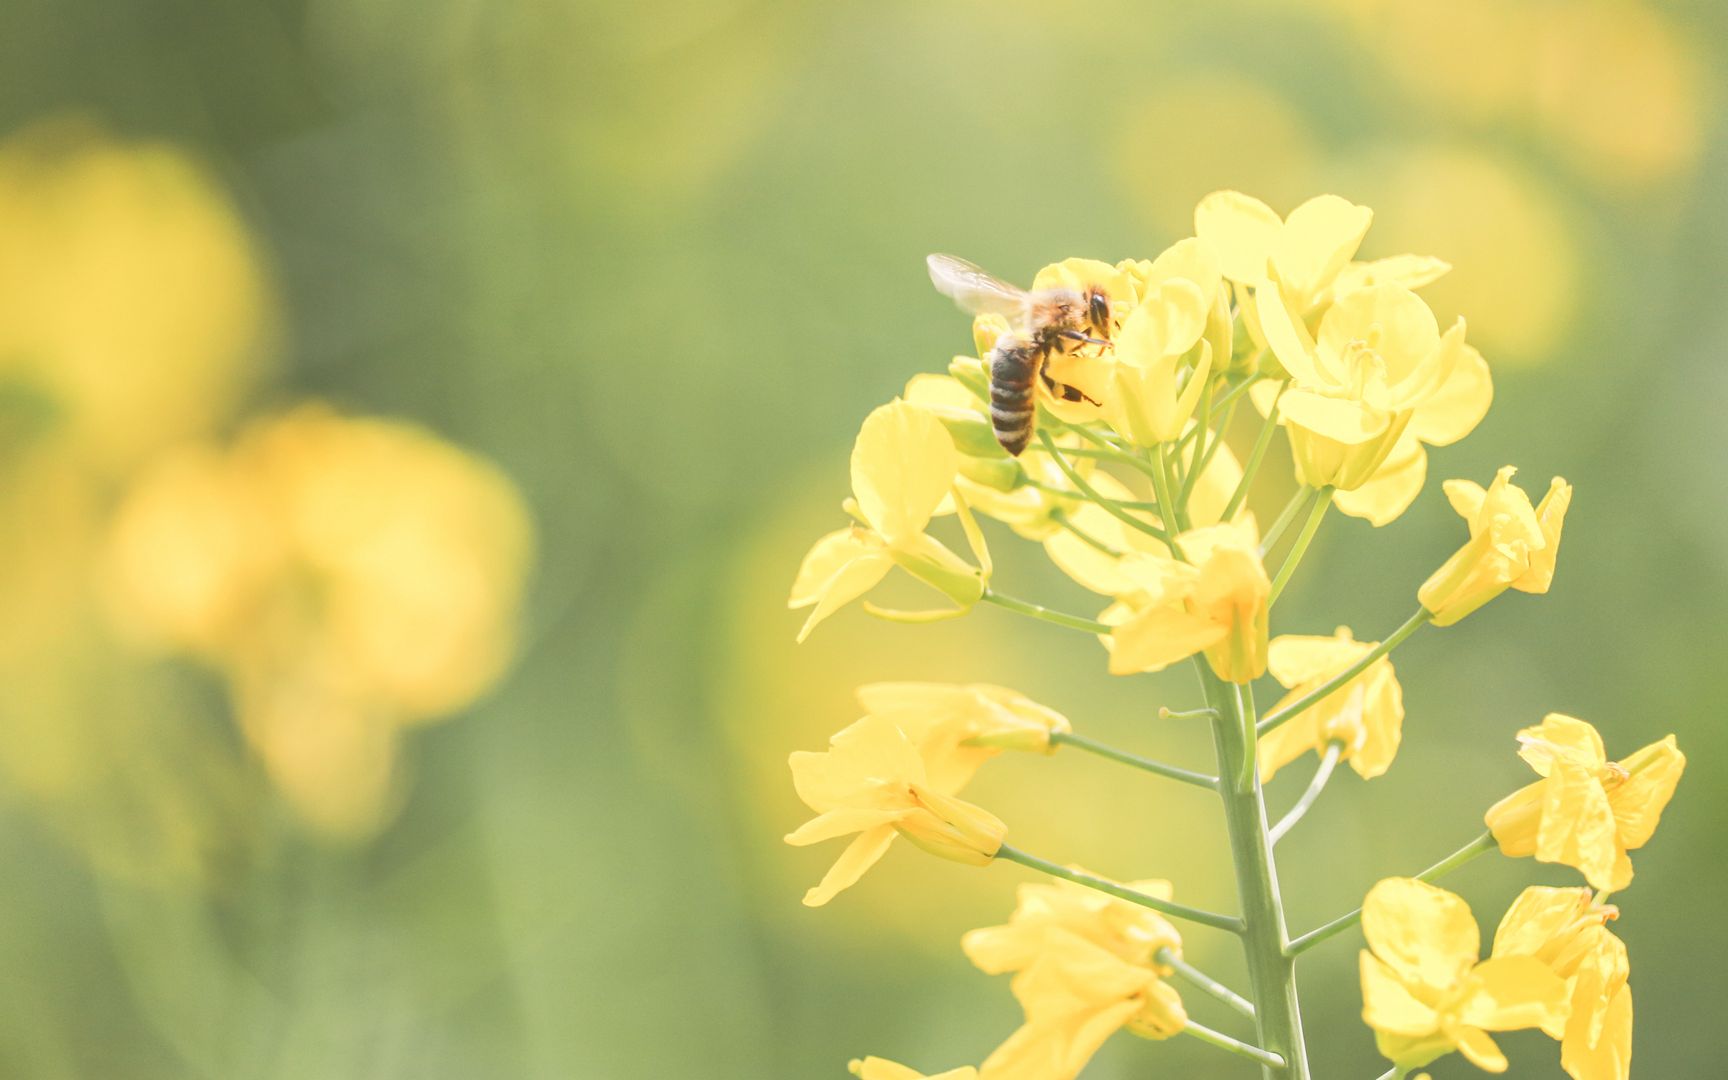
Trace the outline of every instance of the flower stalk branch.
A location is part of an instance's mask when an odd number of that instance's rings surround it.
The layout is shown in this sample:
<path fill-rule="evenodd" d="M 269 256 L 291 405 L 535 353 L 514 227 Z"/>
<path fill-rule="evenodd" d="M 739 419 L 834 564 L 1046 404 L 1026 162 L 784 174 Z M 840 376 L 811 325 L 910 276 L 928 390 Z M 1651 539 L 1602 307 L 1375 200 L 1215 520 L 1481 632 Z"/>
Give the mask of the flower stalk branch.
<path fill-rule="evenodd" d="M 1040 858 L 1005 843 L 995 853 L 996 859 L 1014 862 L 1054 877 L 1067 880 L 1167 915 L 1236 934 L 1243 933 L 1243 920 L 1239 917 L 1220 914 L 1158 898 L 1100 877 Z"/>
<path fill-rule="evenodd" d="M 1356 662 L 1306 695 L 1269 715 L 1258 723 L 1257 732 L 1261 735 L 1268 733 L 1324 699 L 1360 674 L 1433 618 L 1433 614 L 1425 609 L 1420 609 L 1390 636 Z"/>
<path fill-rule="evenodd" d="M 1485 832 L 1460 849 L 1415 876 L 1416 880 L 1432 883 L 1494 848 L 1496 844 L 1491 832 Z M 1360 923 L 1363 909 L 1357 909 L 1291 941 L 1287 951 L 1292 958 Z"/>
<path fill-rule="evenodd" d="M 1055 732 L 1050 737 L 1051 745 L 1069 745 L 1104 758 L 1148 772 L 1194 786 L 1216 791 L 1218 784 L 1217 778 L 1193 771 L 1170 765 L 1123 751 L 1072 732 Z"/>

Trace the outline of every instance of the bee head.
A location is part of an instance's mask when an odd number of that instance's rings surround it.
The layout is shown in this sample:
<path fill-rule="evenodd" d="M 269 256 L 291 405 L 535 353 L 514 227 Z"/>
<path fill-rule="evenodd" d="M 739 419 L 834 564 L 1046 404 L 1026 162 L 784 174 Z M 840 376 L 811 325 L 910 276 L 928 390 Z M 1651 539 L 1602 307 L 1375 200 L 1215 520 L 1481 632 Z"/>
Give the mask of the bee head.
<path fill-rule="evenodd" d="M 1087 303 L 1086 317 L 1092 331 L 1097 337 L 1109 339 L 1111 328 L 1109 298 L 1100 290 L 1095 288 L 1088 291 L 1086 299 Z"/>

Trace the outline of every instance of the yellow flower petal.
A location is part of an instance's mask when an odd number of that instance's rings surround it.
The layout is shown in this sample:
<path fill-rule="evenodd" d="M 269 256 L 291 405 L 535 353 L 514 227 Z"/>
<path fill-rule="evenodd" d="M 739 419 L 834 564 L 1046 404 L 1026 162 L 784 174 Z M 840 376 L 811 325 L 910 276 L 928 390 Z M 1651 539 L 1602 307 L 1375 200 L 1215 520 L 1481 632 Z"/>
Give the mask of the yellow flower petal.
<path fill-rule="evenodd" d="M 790 608 L 816 605 L 799 632 L 797 640 L 801 643 L 818 624 L 846 604 L 867 592 L 883 579 L 894 564 L 880 538 L 867 530 L 851 527 L 828 534 L 818 540 L 802 562 L 788 602 Z"/>
<path fill-rule="evenodd" d="M 1404 983 L 1441 989 L 1455 986 L 1478 959 L 1480 942 L 1478 927 L 1467 905 L 1461 898 L 1445 890 L 1411 878 L 1387 878 L 1374 885 L 1362 906 L 1362 930 L 1371 949 Z"/>
<path fill-rule="evenodd" d="M 849 1063 L 849 1071 L 860 1080 L 977 1080 L 977 1069 L 971 1066 L 963 1067 L 928 1076 L 909 1067 L 882 1058 L 868 1057 L 861 1060 L 854 1060 Z"/>
<path fill-rule="evenodd" d="M 1367 520 L 1375 527 L 1383 526 L 1398 518 L 1413 502 L 1425 484 L 1427 469 L 1427 452 L 1408 427 L 1385 460 L 1366 482 L 1352 490 L 1339 490 L 1334 493 L 1333 505 L 1346 514 Z"/>
<path fill-rule="evenodd" d="M 851 458 L 852 488 L 862 515 L 890 546 L 906 542 L 923 532 L 934 512 L 951 488 L 961 461 L 948 433 L 931 413 L 899 399 L 872 411 L 861 427 Z"/>
<path fill-rule="evenodd" d="M 1353 258 L 1372 220 L 1372 211 L 1335 195 L 1321 195 L 1306 201 L 1291 212 L 1272 244 L 1270 253 L 1285 287 L 1304 304 L 1332 282 L 1341 269 Z"/>
<path fill-rule="evenodd" d="M 1629 1080 L 1633 1027 L 1633 1007 L 1630 986 L 1621 986 L 1607 1003 L 1598 1037 L 1593 1043 L 1581 1037 L 1573 1037 L 1570 1027 L 1561 1047 L 1561 1065 L 1574 1080 Z"/>
<path fill-rule="evenodd" d="M 1369 951 L 1362 950 L 1359 961 L 1364 1005 L 1363 1021 L 1377 1031 L 1417 1038 L 1432 1035 L 1438 1028 L 1438 1013 L 1414 995 L 1395 971 Z"/>
<path fill-rule="evenodd" d="M 1670 735 L 1643 748 L 1621 762 L 1620 766 L 1627 774 L 1627 779 L 1609 792 L 1609 801 L 1614 814 L 1619 842 L 1624 849 L 1636 849 L 1647 843 L 1659 823 L 1662 811 L 1670 800 L 1685 768 L 1686 758 L 1678 749 L 1675 737 Z"/>
<path fill-rule="evenodd" d="M 1452 1025 L 1447 1028 L 1446 1033 L 1466 1059 L 1485 1071 L 1497 1073 L 1506 1071 L 1509 1062 L 1493 1040 L 1482 1030 L 1461 1025 Z"/>
<path fill-rule="evenodd" d="M 1552 971 L 1549 966 L 1533 956 L 1493 957 L 1477 965 L 1468 975 L 1454 1008 L 1460 1022 L 1470 1027 L 1493 1031 L 1544 1028 L 1563 1023 L 1569 1007 L 1566 982 Z"/>
<path fill-rule="evenodd" d="M 818 885 L 808 890 L 802 900 L 804 906 L 815 907 L 824 906 L 838 894 L 856 883 L 886 852 L 897 834 L 892 827 L 882 827 L 859 834 L 842 853 Z"/>
<path fill-rule="evenodd" d="M 1281 400 L 1281 413 L 1288 423 L 1348 446 L 1363 444 L 1379 438 L 1385 434 L 1392 420 L 1391 415 L 1354 400 L 1330 397 L 1300 389 L 1293 389 L 1285 392 Z"/>
<path fill-rule="evenodd" d="M 1235 191 L 1219 191 L 1206 196 L 1197 206 L 1194 220 L 1196 237 L 1216 263 L 1225 277 L 1246 284 L 1256 284 L 1266 279 L 1268 259 L 1282 223 L 1276 212 L 1259 200 Z"/>
<path fill-rule="evenodd" d="M 1475 348 L 1462 344 L 1456 364 L 1450 375 L 1436 391 L 1416 406 L 1408 431 L 1414 437 L 1435 446 L 1449 446 L 1471 432 L 1485 415 L 1493 399 L 1492 379 L 1487 363 Z"/>

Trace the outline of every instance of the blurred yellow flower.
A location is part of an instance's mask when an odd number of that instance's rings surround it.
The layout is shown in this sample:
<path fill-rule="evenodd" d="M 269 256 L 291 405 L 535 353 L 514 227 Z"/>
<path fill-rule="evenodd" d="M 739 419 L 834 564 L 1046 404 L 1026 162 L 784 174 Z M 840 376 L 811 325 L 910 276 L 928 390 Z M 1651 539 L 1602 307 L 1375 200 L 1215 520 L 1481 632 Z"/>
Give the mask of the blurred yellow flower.
<path fill-rule="evenodd" d="M 871 412 L 862 426 L 851 456 L 852 497 L 845 508 L 863 523 L 830 533 L 819 539 L 804 558 L 787 603 L 792 609 L 815 606 L 797 636 L 800 642 L 826 617 L 877 585 L 896 564 L 965 607 L 981 598 L 984 582 L 980 572 L 923 531 L 953 488 L 961 458 L 943 424 L 927 410 L 898 399 Z"/>
<path fill-rule="evenodd" d="M 1547 1034 L 1562 1041 L 1562 1065 L 1574 1080 L 1628 1080 L 1631 1057 L 1632 1005 L 1627 952 L 1623 943 L 1606 929 L 1606 923 L 1618 917 L 1617 908 L 1594 903 L 1590 889 L 1532 886 L 1523 891 L 1503 918 L 1495 936 L 1492 956 L 1535 956 L 1567 982 L 1570 1011 L 1562 1028 L 1547 1029 Z"/>
<path fill-rule="evenodd" d="M 1117 599 L 1099 618 L 1111 626 L 1109 670 L 1115 675 L 1160 670 L 1201 650 L 1220 679 L 1240 683 L 1255 680 L 1266 671 L 1268 603 L 1271 588 L 1258 551 L 1258 532 L 1251 514 L 1237 521 L 1199 528 L 1181 534 L 1178 540 L 1187 561 L 1148 552 L 1130 552 L 1119 560 L 1113 592 Z"/>
<path fill-rule="evenodd" d="M 40 418 L 86 466 L 105 474 L 125 473 L 152 451 L 207 431 L 223 418 L 258 365 L 268 332 L 270 303 L 257 256 L 230 201 L 201 169 L 167 145 L 115 141 L 93 124 L 65 118 L 36 124 L 0 143 L 0 347 L 0 378 L 28 398 L 40 398 Z"/>
<path fill-rule="evenodd" d="M 942 791 L 957 792 L 984 762 L 1006 750 L 1050 752 L 1052 733 L 1072 731 L 1069 721 L 1060 714 L 1012 690 L 987 684 L 875 683 L 859 687 L 856 695 L 866 714 L 894 722 L 921 752 L 931 785 Z"/>
<path fill-rule="evenodd" d="M 1485 819 L 1503 853 L 1511 857 L 1533 856 L 1539 861 L 1573 866 L 1596 888 L 1615 892 L 1628 886 L 1634 873 L 1627 851 L 1643 846 L 1651 838 L 1684 770 L 1686 759 L 1672 734 L 1619 762 L 1609 762 L 1599 734 L 1588 722 L 1553 712 L 1536 726 L 1519 731 L 1520 755 L 1543 779 L 1507 796 L 1488 810 Z"/>
<path fill-rule="evenodd" d="M 819 907 L 853 884 L 882 857 L 897 834 L 935 855 L 976 865 L 988 864 L 1000 847 L 1007 829 L 999 819 L 933 783 L 919 749 L 891 719 L 869 715 L 832 736 L 825 752 L 794 752 L 789 759 L 797 794 L 818 816 L 785 837 L 786 843 L 801 846 L 852 834 L 858 834 L 818 885 L 807 891 L 803 903 Z"/>
<path fill-rule="evenodd" d="M 496 469 L 414 427 L 388 421 L 344 418 L 310 405 L 248 428 L 230 451 L 195 446 L 166 458 L 129 491 L 114 519 L 103 581 L 111 609 L 123 629 L 160 648 L 195 653 L 225 673 L 243 729 L 279 785 L 308 820 L 333 832 L 361 833 L 376 825 L 385 811 L 400 727 L 450 714 L 471 702 L 500 676 L 514 650 L 514 627 L 532 546 L 528 516 L 514 487 Z"/>
<path fill-rule="evenodd" d="M 1572 497 L 1572 487 L 1556 476 L 1540 504 L 1533 507 L 1527 494 L 1511 482 L 1515 467 L 1504 466 L 1486 491 L 1470 480 L 1447 480 L 1443 486 L 1452 508 L 1469 523 L 1470 539 L 1419 588 L 1418 598 L 1437 626 L 1451 626 L 1509 588 L 1536 594 L 1546 593 L 1552 583 L 1565 516 Z"/>
<path fill-rule="evenodd" d="M 1399 746 L 1404 712 L 1401 689 L 1389 657 L 1382 657 L 1345 685 L 1259 739 L 1260 775 L 1265 782 L 1307 750 L 1322 753 L 1334 741 L 1342 746 L 1341 756 L 1364 780 L 1380 776 L 1388 769 Z M 1379 643 L 1355 641 L 1348 627 L 1339 627 L 1332 637 L 1284 635 L 1270 641 L 1267 669 L 1289 692 L 1271 711 L 1278 711 L 1316 689 L 1370 652 Z"/>
<path fill-rule="evenodd" d="M 1420 1067 L 1456 1049 L 1481 1069 L 1504 1072 L 1508 1062 L 1487 1032 L 1539 1027 L 1547 1030 L 1563 1023 L 1567 1010 L 1567 985 L 1544 963 L 1532 956 L 1499 956 L 1479 961 L 1479 929 L 1465 902 L 1455 894 L 1412 878 L 1387 878 L 1373 886 L 1362 905 L 1362 928 L 1369 947 L 1360 954 L 1365 1022 L 1375 1031 L 1379 1052 L 1405 1070 Z"/>
<path fill-rule="evenodd" d="M 1422 293 L 1427 301 L 1443 316 L 1468 315 L 1471 336 L 1500 366 L 1541 362 L 1573 327 L 1582 291 L 1578 212 L 1566 204 L 1562 189 L 1509 158 L 1468 144 L 1393 144 L 1371 149 L 1351 170 L 1378 209 L 1376 238 L 1394 250 L 1435 251 L 1454 268 Z"/>
<path fill-rule="evenodd" d="M 1155 958 L 1162 949 L 1181 953 L 1181 938 L 1174 926 L 1155 912 L 1069 881 L 1021 885 L 1017 907 L 1007 924 L 971 931 L 961 941 L 967 956 L 986 973 L 1018 972 L 1011 986 L 1025 1013 L 1025 1024 L 985 1061 L 980 1075 L 996 1080 L 1062 1080 L 1075 1076 L 1109 1036 L 1124 1027 L 1146 1038 L 1166 1038 L 1181 1031 L 1188 1021 L 1179 994 L 1163 980 L 1172 973 Z M 1129 885 L 1138 891 L 1167 900 L 1174 894 L 1168 881 L 1146 880 Z"/>
<path fill-rule="evenodd" d="M 877 1057 L 868 1057 L 863 1059 L 855 1059 L 849 1063 L 849 1071 L 860 1080 L 977 1080 L 978 1073 L 975 1067 L 966 1066 L 936 1074 L 927 1075 L 903 1065 Z"/>
<path fill-rule="evenodd" d="M 1225 185 L 1241 186 L 1282 199 L 1294 199 L 1305 189 L 1322 152 L 1299 103 L 1250 72 L 1185 66 L 1163 70 L 1160 82 L 1145 88 L 1143 99 L 1124 106 L 1105 126 L 1116 140 L 1116 175 L 1124 196 L 1152 223 L 1156 235 L 1179 235 L 1192 227 L 1193 207 L 1202 196 Z M 1217 138 L 1218 131 L 1240 133 L 1238 138 Z M 1170 147 L 1181 146 L 1181 153 L 1171 154 Z"/>

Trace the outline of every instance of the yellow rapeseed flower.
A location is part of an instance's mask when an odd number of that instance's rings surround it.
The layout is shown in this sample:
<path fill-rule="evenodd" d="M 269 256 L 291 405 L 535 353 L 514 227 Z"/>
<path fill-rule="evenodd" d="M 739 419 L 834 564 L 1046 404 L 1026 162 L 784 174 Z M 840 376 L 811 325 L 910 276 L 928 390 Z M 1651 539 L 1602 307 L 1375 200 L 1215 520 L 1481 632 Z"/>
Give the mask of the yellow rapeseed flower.
<path fill-rule="evenodd" d="M 800 642 L 831 613 L 875 587 L 896 563 L 965 607 L 977 601 L 983 593 L 982 573 L 923 531 L 953 488 L 960 461 L 952 439 L 939 420 L 926 411 L 898 399 L 873 411 L 861 427 L 851 458 L 852 497 L 845 506 L 861 523 L 820 537 L 803 561 L 787 602 L 792 609 L 815 606 L 798 635 Z"/>
<path fill-rule="evenodd" d="M 1571 866 L 1581 871 L 1593 887 L 1617 892 L 1632 880 L 1633 868 L 1627 852 L 1648 843 L 1687 763 L 1672 734 L 1619 762 L 1608 761 L 1599 733 L 1585 721 L 1556 713 L 1519 733 L 1520 755 L 1544 778 L 1506 797 L 1489 809 L 1484 818 L 1504 854 Z"/>
<path fill-rule="evenodd" d="M 1562 1065 L 1574 1080 L 1628 1080 L 1631 1057 L 1632 1005 L 1627 952 L 1623 943 L 1606 929 L 1606 923 L 1618 917 L 1617 908 L 1594 902 L 1590 889 L 1532 886 L 1522 892 L 1504 917 L 1496 933 L 1492 952 L 1494 956 L 1534 955 L 1567 982 L 1570 1011 L 1562 1028 L 1546 1029 L 1550 1036 L 1560 1040 Z"/>
<path fill-rule="evenodd" d="M 1471 539 L 1419 588 L 1418 598 L 1437 626 L 1450 626 L 1509 588 L 1536 594 L 1547 593 L 1553 579 L 1564 520 L 1572 495 L 1572 487 L 1557 476 L 1539 505 L 1533 506 L 1527 494 L 1510 480 L 1516 468 L 1505 465 L 1487 490 L 1468 480 L 1448 480 L 1443 487 L 1454 510 L 1467 520 Z"/>
<path fill-rule="evenodd" d="M 1180 955 L 1181 937 L 1173 925 L 1155 912 L 1069 881 L 1022 885 L 1016 909 L 1007 924 L 971 931 L 961 941 L 966 954 L 981 969 L 992 974 L 1017 972 L 1011 988 L 1024 1009 L 1026 1023 L 984 1062 L 981 1075 L 995 1080 L 1066 1080 L 1076 1075 L 1110 1035 L 1125 1027 L 1141 1037 L 1166 1038 L 1181 1031 L 1188 1020 L 1179 994 L 1164 981 L 1172 972 L 1155 959 L 1163 948 Z M 1168 900 L 1173 890 L 1166 880 L 1131 882 L 1132 889 Z"/>
<path fill-rule="evenodd" d="M 1012 980 L 1011 989 L 1024 1011 L 1025 1023 L 984 1061 L 979 1075 L 995 1080 L 1073 1080 L 1112 1034 L 1125 1028 L 1142 1037 L 1160 1039 L 1178 1034 L 1188 1021 L 1179 994 L 1153 969 L 1132 963 L 1074 933 L 1059 930 L 1052 933 L 1036 959 Z"/>
<path fill-rule="evenodd" d="M 1021 885 L 1017 892 L 1017 907 L 1006 924 L 969 931 L 962 939 L 962 948 L 975 965 L 991 975 L 1024 970 L 1047 948 L 1053 933 L 1075 934 L 1131 963 L 1152 966 L 1167 975 L 1152 959 L 1162 947 L 1181 953 L 1181 935 L 1165 917 L 1154 911 L 1073 882 L 1059 880 Z M 1173 899 L 1173 888 L 1167 880 L 1149 879 L 1127 883 L 1135 891 L 1167 901 Z"/>
<path fill-rule="evenodd" d="M 1251 514 L 1236 521 L 1190 530 L 1177 539 L 1187 561 L 1149 552 L 1130 552 L 1119 561 L 1114 590 L 1117 601 L 1103 612 L 1100 620 L 1112 626 L 1110 670 L 1114 675 L 1160 670 L 1203 649 L 1213 672 L 1226 681 L 1242 683 L 1256 679 L 1266 671 L 1268 603 L 1271 588 L 1258 551 L 1258 532 Z"/>
<path fill-rule="evenodd" d="M 849 1071 L 860 1080 L 977 1080 L 978 1070 L 970 1065 L 936 1074 L 924 1074 L 906 1066 L 874 1056 L 849 1062 Z"/>
<path fill-rule="evenodd" d="M 927 769 L 928 782 L 941 791 L 957 792 L 986 760 L 1006 750 L 1045 752 L 1052 750 L 1051 734 L 1071 731 L 1070 723 L 1064 716 L 1010 689 L 987 684 L 877 683 L 859 687 L 856 695 L 866 714 L 892 720 L 918 749 Z"/>
<path fill-rule="evenodd" d="M 952 860 L 981 865 L 993 859 L 1007 831 L 1001 820 L 932 783 L 919 749 L 891 719 L 869 715 L 832 736 L 827 752 L 793 752 L 790 762 L 797 794 L 818 816 L 785 837 L 787 843 L 800 846 L 858 833 L 821 882 L 804 895 L 806 906 L 821 906 L 856 881 L 883 856 L 897 834 L 926 850 Z"/>
<path fill-rule="evenodd" d="M 1342 756 L 1364 780 L 1384 774 L 1399 747 L 1404 713 L 1401 688 L 1389 657 L 1382 657 L 1345 685 L 1258 740 L 1261 780 L 1270 781 L 1277 771 L 1309 749 L 1321 754 L 1333 741 L 1342 745 Z M 1274 713 L 1312 691 L 1365 656 L 1379 643 L 1355 641 L 1348 627 L 1339 627 L 1333 637 L 1284 635 L 1272 640 L 1268 652 L 1268 671 L 1290 691 L 1273 709 Z"/>
<path fill-rule="evenodd" d="M 1363 902 L 1362 926 L 1369 948 L 1360 954 L 1365 1022 L 1375 1031 L 1378 1050 L 1404 1070 L 1420 1067 L 1456 1049 L 1481 1069 L 1504 1072 L 1508 1062 L 1487 1032 L 1539 1027 L 1548 1030 L 1563 1022 L 1567 1008 L 1567 985 L 1544 963 L 1532 956 L 1499 956 L 1479 961 L 1479 929 L 1466 903 L 1455 894 L 1412 878 L 1388 878 L 1376 884 Z"/>
<path fill-rule="evenodd" d="M 1256 311 L 1269 344 L 1291 378 L 1279 401 L 1280 416 L 1288 431 L 1299 477 L 1305 483 L 1351 491 L 1366 484 L 1386 463 L 1407 433 L 1416 441 L 1445 445 L 1462 438 L 1482 419 L 1491 398 L 1491 383 L 1481 356 L 1466 344 L 1462 319 L 1442 334 L 1431 310 L 1414 292 L 1397 284 L 1379 284 L 1340 295 L 1325 312 L 1314 337 L 1271 288 L 1256 290 Z M 1405 443 L 1406 456 L 1417 452 Z"/>

